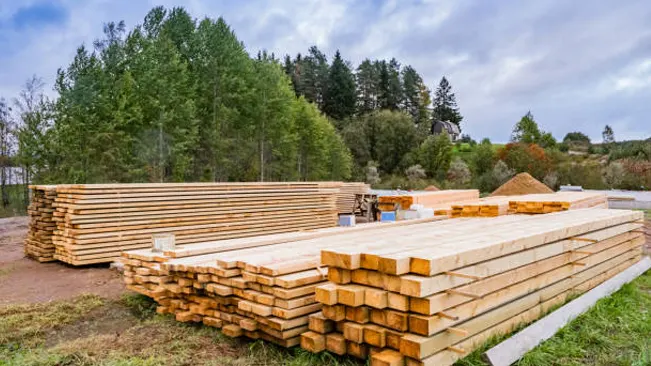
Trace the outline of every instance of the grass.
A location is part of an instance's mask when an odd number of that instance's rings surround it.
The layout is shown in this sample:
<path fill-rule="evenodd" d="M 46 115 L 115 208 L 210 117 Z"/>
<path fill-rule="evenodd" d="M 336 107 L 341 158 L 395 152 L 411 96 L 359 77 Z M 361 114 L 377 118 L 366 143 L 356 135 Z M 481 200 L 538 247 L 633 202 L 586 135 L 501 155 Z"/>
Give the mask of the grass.
<path fill-rule="evenodd" d="M 199 325 L 178 323 L 170 316 L 157 315 L 155 311 L 156 304 L 146 296 L 128 294 L 118 301 L 106 300 L 94 295 L 83 295 L 72 300 L 41 304 L 19 305 L 0 307 L 0 365 L 36 365 L 43 366 L 66 365 L 131 365 L 135 366 L 156 365 L 211 365 L 242 366 L 246 365 L 293 366 L 358 366 L 363 364 L 353 359 L 340 357 L 327 353 L 315 355 L 297 348 L 288 350 L 260 341 L 253 342 L 225 337 L 216 329 Z M 522 366 L 545 365 L 651 365 L 651 270 L 611 296 L 601 300 L 590 310 L 566 326 L 553 337 L 526 355 L 518 364 Z M 495 337 L 457 364 L 471 366 L 487 365 L 480 357 L 483 352 L 508 336 Z"/>
<path fill-rule="evenodd" d="M 315 355 L 297 348 L 287 350 L 261 341 L 251 342 L 226 337 L 217 329 L 199 325 L 178 323 L 171 316 L 162 316 L 155 313 L 156 304 L 146 296 L 128 294 L 118 301 L 108 301 L 94 295 L 84 295 L 72 300 L 34 305 L 17 305 L 0 308 L 0 366 L 27 365 L 51 366 L 58 365 L 131 365 L 135 366 L 162 365 L 208 365 L 241 366 L 245 365 L 294 366 L 352 366 L 361 364 L 353 359 L 337 357 L 327 353 Z"/>
<path fill-rule="evenodd" d="M 555 335 L 525 355 L 516 365 L 523 366 L 558 365 L 632 365 L 636 366 L 651 365 L 651 270 L 647 272 L 612 295 L 597 302 L 594 307 L 564 327 Z M 489 365 L 480 357 L 483 353 L 509 336 L 501 336 L 492 339 L 456 364 L 468 366 L 480 366 Z"/>

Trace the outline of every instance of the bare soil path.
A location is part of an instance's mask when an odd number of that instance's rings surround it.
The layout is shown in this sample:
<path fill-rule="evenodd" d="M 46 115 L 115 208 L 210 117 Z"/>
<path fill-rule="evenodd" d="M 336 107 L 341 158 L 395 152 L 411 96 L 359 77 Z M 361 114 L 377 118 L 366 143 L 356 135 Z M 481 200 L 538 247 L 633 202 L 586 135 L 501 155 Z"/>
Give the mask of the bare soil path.
<path fill-rule="evenodd" d="M 25 257 L 23 251 L 23 241 L 27 233 L 28 217 L 15 217 L 0 220 L 0 305 L 20 303 L 36 303 L 56 300 L 69 299 L 84 293 L 96 294 L 109 299 L 118 299 L 126 290 L 117 272 L 109 269 L 109 265 L 103 265 L 80 267 L 75 268 L 60 262 L 40 263 Z"/>

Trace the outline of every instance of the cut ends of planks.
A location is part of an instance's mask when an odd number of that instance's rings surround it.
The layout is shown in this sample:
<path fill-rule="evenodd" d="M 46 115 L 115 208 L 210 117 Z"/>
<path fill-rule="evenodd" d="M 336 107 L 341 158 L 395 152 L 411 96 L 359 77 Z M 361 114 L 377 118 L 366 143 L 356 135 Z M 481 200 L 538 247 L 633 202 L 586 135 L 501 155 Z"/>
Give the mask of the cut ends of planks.
<path fill-rule="evenodd" d="M 519 360 L 526 353 L 547 339 L 553 336 L 556 332 L 575 318 L 588 310 L 600 299 L 610 295 L 627 283 L 638 277 L 651 268 L 651 258 L 645 257 L 639 262 L 576 299 L 565 305 L 494 347 L 484 353 L 484 357 L 492 366 L 508 366 Z"/>

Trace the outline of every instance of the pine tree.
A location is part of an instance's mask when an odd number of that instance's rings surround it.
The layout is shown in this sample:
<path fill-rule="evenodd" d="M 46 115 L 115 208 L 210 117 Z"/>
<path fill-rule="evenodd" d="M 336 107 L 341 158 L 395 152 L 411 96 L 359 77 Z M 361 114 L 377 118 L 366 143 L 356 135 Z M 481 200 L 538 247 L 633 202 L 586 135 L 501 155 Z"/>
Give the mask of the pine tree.
<path fill-rule="evenodd" d="M 606 125 L 602 133 L 602 137 L 604 145 L 605 144 L 610 144 L 616 141 L 615 140 L 613 129 L 608 125 Z"/>
<path fill-rule="evenodd" d="M 357 113 L 361 115 L 362 114 L 369 113 L 379 108 L 378 102 L 379 76 L 377 67 L 369 59 L 365 59 L 358 67 L 356 72 L 357 100 Z"/>
<path fill-rule="evenodd" d="M 403 88 L 404 98 L 404 110 L 412 116 L 412 118 L 417 125 L 424 123 L 430 120 L 429 106 L 431 102 L 429 89 L 425 85 L 422 78 L 414 68 L 410 66 L 406 66 L 402 71 Z"/>
<path fill-rule="evenodd" d="M 388 109 L 395 110 L 401 109 L 403 105 L 403 89 L 402 82 L 400 76 L 400 65 L 396 59 L 392 58 L 389 62 L 387 67 L 388 75 L 388 91 L 386 99 Z"/>
<path fill-rule="evenodd" d="M 457 106 L 455 94 L 452 92 L 452 88 L 447 79 L 443 77 L 440 82 L 438 87 L 436 90 L 433 105 L 433 117 L 435 121 L 449 121 L 458 125 L 463 119 Z"/>
<path fill-rule="evenodd" d="M 330 67 L 328 80 L 324 97 L 323 110 L 326 115 L 336 120 L 342 120 L 351 116 L 355 113 L 356 99 L 356 93 L 354 76 L 346 63 L 342 59 L 339 51 L 337 51 Z"/>

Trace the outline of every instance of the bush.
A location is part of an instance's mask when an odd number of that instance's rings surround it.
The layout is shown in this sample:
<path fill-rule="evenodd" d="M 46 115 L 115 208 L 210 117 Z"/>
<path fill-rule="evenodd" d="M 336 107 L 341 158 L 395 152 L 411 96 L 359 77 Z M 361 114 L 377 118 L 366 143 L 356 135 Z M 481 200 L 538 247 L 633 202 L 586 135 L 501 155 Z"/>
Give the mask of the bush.
<path fill-rule="evenodd" d="M 551 171 L 552 166 L 552 162 L 547 156 L 544 149 L 537 144 L 515 143 L 509 143 L 498 151 L 498 157 L 518 173 L 527 172 L 537 179 L 542 180 L 547 173 Z"/>
<path fill-rule="evenodd" d="M 459 158 L 456 158 L 451 164 L 449 169 L 447 173 L 447 178 L 454 186 L 460 187 L 466 185 L 470 180 L 472 176 L 470 170 L 465 162 Z"/>

